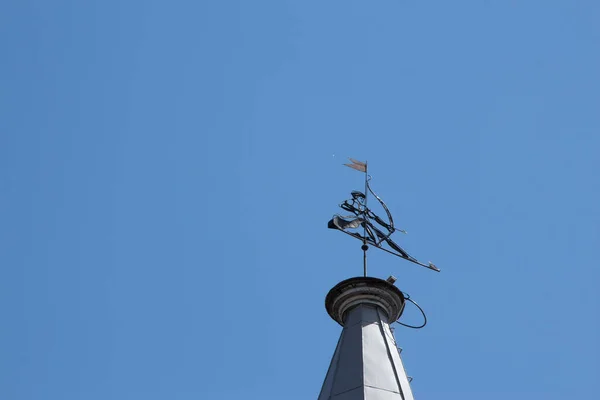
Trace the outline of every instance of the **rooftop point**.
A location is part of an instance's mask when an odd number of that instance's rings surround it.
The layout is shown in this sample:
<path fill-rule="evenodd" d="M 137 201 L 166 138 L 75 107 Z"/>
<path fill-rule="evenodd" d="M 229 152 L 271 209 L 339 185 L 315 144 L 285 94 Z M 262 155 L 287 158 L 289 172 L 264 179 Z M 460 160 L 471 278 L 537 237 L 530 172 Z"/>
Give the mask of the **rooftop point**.
<path fill-rule="evenodd" d="M 400 317 L 404 308 L 404 296 L 398 288 L 387 281 L 371 277 L 358 277 L 348 279 L 339 283 L 329 291 L 325 302 L 327 311 L 331 317 L 343 327 L 340 337 L 324 382 L 318 400 L 393 400 L 397 399 L 414 400 L 395 340 L 389 325 Z"/>

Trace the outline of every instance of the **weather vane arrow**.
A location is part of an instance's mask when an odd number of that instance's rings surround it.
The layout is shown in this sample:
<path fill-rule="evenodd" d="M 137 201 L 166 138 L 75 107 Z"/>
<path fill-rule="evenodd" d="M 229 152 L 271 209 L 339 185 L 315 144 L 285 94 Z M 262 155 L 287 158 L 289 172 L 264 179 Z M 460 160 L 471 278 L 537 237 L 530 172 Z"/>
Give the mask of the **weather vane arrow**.
<path fill-rule="evenodd" d="M 364 269 L 364 276 L 367 276 L 367 252 L 369 245 L 416 264 L 438 272 L 441 271 L 431 262 L 426 264 L 409 255 L 406 251 L 390 238 L 396 232 L 406 233 L 406 231 L 395 228 L 392 216 L 388 208 L 381 198 L 373 191 L 370 185 L 371 177 L 368 173 L 368 163 L 349 158 L 352 164 L 343 164 L 365 174 L 365 192 L 351 191 L 351 199 L 346 200 L 338 206 L 351 215 L 342 216 L 337 213 L 328 223 L 328 228 L 339 230 L 352 237 L 362 241 Z M 368 193 L 371 193 L 382 207 L 387 215 L 387 221 L 377 215 L 367 207 Z M 356 230 L 362 227 L 362 234 Z"/>

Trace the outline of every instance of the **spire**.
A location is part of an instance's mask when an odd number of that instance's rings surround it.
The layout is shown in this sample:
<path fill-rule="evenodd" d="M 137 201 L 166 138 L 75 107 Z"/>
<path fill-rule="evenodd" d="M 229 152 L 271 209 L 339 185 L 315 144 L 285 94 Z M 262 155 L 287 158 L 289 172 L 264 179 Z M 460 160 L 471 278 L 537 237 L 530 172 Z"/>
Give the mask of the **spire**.
<path fill-rule="evenodd" d="M 389 325 L 401 316 L 405 305 L 403 293 L 389 282 L 374 277 L 356 277 L 341 282 L 331 289 L 326 298 L 326 308 L 331 318 L 340 324 L 343 328 L 322 388 L 318 400 L 413 400 L 411 388 L 393 335 Z"/>
<path fill-rule="evenodd" d="M 407 231 L 396 228 L 391 214 L 386 204 L 372 189 L 370 183 L 371 177 L 367 172 L 367 163 L 351 159 L 352 164 L 344 164 L 351 168 L 365 173 L 365 192 L 351 191 L 351 198 L 338 205 L 349 215 L 335 215 L 328 223 L 328 228 L 338 230 L 362 242 L 363 258 L 363 277 L 351 278 L 341 282 L 331 289 L 326 298 L 326 309 L 330 316 L 343 327 L 340 337 L 319 396 L 318 400 L 414 400 L 410 386 L 394 337 L 390 328 L 390 323 L 396 322 L 407 327 L 418 329 L 424 327 L 427 322 L 425 314 L 416 302 L 393 285 L 395 278 L 391 277 L 386 281 L 372 277 L 367 277 L 367 251 L 370 246 L 404 259 L 414 264 L 439 272 L 440 270 L 432 263 L 424 263 L 411 256 L 390 237 L 395 233 Z M 404 309 L 405 301 L 410 302 L 422 312 L 424 320 L 423 325 L 415 326 L 397 322 Z M 387 218 L 380 217 L 367 207 L 367 198 L 370 192 L 385 212 Z M 352 231 L 363 227 L 362 233 Z"/>

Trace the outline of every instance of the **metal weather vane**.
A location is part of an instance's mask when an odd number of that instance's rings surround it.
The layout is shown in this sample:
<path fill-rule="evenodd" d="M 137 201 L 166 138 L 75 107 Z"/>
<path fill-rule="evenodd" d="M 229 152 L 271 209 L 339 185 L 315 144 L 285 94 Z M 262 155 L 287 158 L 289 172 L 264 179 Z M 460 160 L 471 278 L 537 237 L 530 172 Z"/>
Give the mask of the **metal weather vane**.
<path fill-rule="evenodd" d="M 396 228 L 391 214 L 388 208 L 381 198 L 371 189 L 370 183 L 371 177 L 367 171 L 367 163 L 350 158 L 351 164 L 343 164 L 349 167 L 365 173 L 365 192 L 351 191 L 352 198 L 345 201 L 338 206 L 352 215 L 341 216 L 337 214 L 329 221 L 328 228 L 339 230 L 363 242 L 364 275 L 367 275 L 366 253 L 370 245 L 411 262 L 435 271 L 441 271 L 431 262 L 426 264 L 409 255 L 406 251 L 390 238 L 396 232 L 406 233 L 406 231 Z M 385 211 L 387 217 L 387 221 L 375 214 L 367 205 L 367 201 L 369 192 L 373 195 Z M 350 230 L 362 228 L 363 233 L 350 231 Z"/>

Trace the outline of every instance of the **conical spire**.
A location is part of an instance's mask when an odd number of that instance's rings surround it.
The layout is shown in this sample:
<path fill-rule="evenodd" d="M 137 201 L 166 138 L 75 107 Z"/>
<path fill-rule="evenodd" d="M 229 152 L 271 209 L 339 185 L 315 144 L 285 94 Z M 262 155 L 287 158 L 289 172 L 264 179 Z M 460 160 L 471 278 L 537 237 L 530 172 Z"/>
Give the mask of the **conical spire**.
<path fill-rule="evenodd" d="M 330 290 L 326 298 L 326 307 L 329 315 L 343 327 L 342 331 L 318 400 L 414 400 L 394 337 L 388 325 L 400 317 L 404 308 L 404 297 L 401 291 L 391 283 L 380 279 L 369 277 L 358 277 L 343 281 Z"/>

